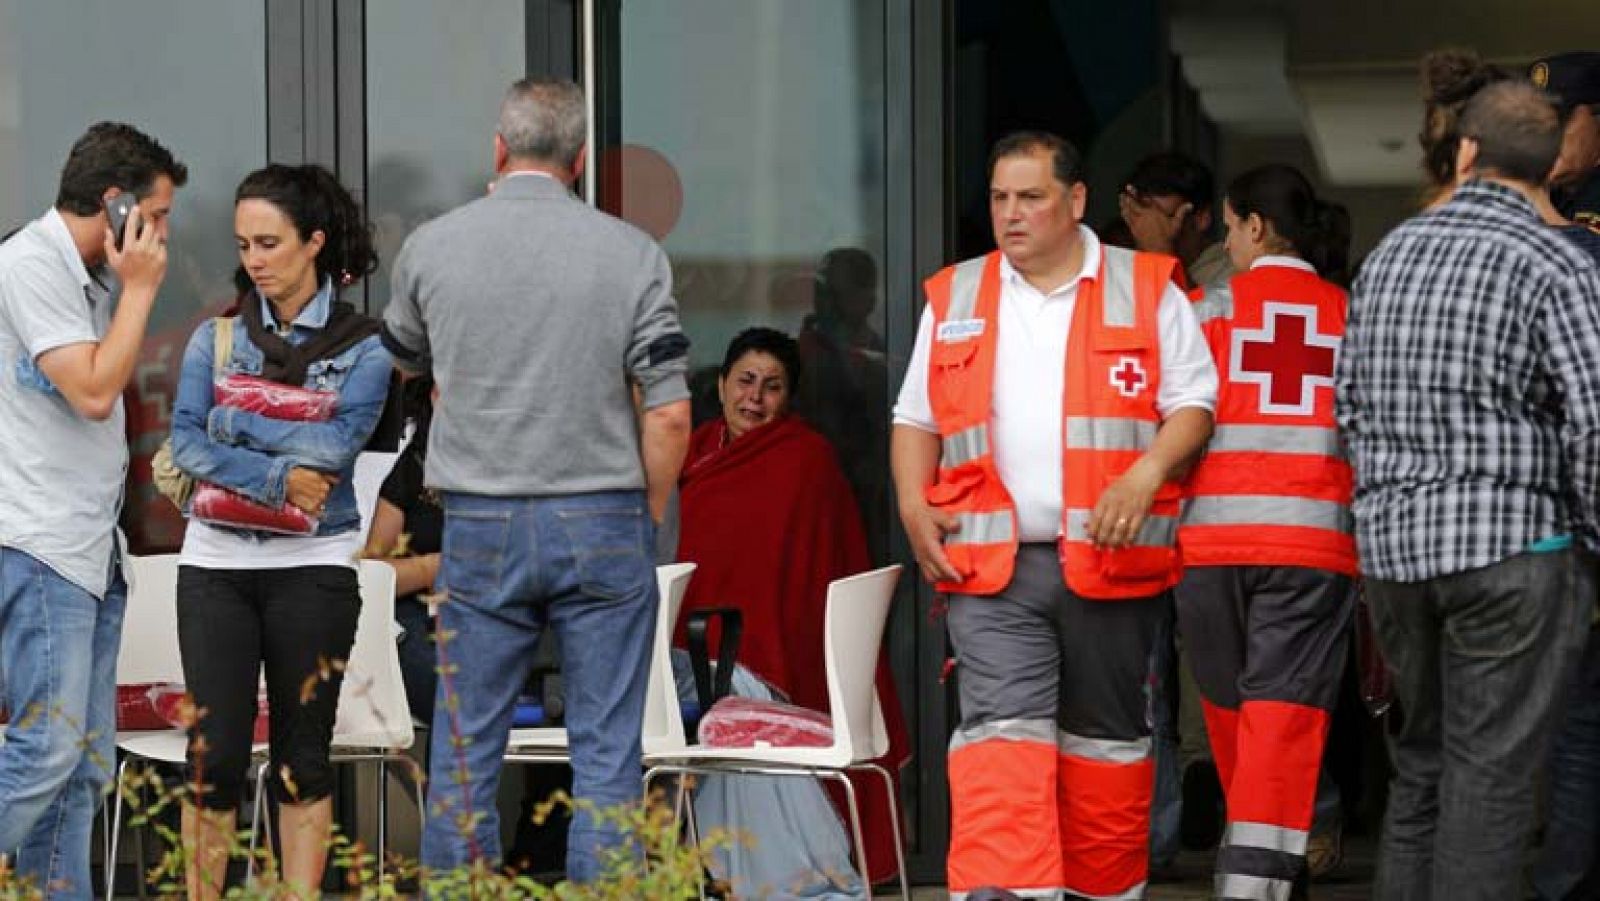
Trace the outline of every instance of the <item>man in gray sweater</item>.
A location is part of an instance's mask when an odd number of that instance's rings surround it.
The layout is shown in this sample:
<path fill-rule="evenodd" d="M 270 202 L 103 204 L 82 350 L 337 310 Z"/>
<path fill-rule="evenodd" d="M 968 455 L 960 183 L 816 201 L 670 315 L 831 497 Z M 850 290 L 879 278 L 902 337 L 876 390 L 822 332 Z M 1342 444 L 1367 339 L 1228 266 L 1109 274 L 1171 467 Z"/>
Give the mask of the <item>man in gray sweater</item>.
<path fill-rule="evenodd" d="M 441 391 L 429 438 L 425 482 L 441 493 L 445 513 L 438 657 L 442 672 L 432 733 L 430 808 L 422 844 L 423 865 L 441 870 L 479 859 L 497 866 L 501 853 L 495 799 L 513 709 L 541 629 L 555 627 L 562 647 L 566 714 L 577 797 L 603 807 L 637 801 L 640 785 L 641 723 L 657 597 L 653 566 L 654 533 L 682 465 L 690 429 L 686 339 L 680 328 L 667 257 L 646 234 L 577 200 L 570 191 L 586 162 L 584 96 L 574 84 L 528 79 L 512 84 L 502 104 L 493 146 L 497 178 L 488 194 L 416 229 L 397 256 L 383 334 L 386 346 L 405 369 L 432 372 Z M 601 852 L 620 838 L 580 811 L 570 828 L 568 878 L 584 883 L 599 875 Z"/>

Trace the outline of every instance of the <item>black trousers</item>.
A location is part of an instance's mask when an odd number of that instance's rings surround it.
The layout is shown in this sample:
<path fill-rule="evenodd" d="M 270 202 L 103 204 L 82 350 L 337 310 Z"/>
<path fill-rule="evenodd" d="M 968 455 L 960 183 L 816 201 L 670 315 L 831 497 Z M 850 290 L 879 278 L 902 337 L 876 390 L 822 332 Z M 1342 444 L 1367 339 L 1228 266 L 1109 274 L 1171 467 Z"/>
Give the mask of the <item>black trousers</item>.
<path fill-rule="evenodd" d="M 232 809 L 238 804 L 249 764 L 260 676 L 265 668 L 270 720 L 269 790 L 278 802 L 304 803 L 330 796 L 333 784 L 329 753 L 343 670 L 353 645 L 361 603 L 356 571 L 342 566 L 317 566 L 264 570 L 219 570 L 181 566 L 177 586 L 177 618 L 185 684 L 200 713 L 190 732 L 188 782 L 199 787 L 198 804 L 211 809 Z"/>

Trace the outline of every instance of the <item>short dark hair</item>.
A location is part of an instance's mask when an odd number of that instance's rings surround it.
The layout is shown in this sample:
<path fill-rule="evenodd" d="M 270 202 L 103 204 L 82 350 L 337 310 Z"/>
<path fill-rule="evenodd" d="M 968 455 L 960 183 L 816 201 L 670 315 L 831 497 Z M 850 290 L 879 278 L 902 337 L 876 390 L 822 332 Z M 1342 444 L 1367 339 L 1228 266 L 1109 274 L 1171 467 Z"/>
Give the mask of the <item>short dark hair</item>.
<path fill-rule="evenodd" d="M 1004 158 L 1042 152 L 1051 153 L 1053 176 L 1067 188 L 1084 181 L 1084 169 L 1082 155 L 1075 146 L 1065 139 L 1052 133 L 1038 130 L 1025 130 L 1009 133 L 994 144 L 988 160 L 988 177 L 992 180 L 997 163 Z"/>
<path fill-rule="evenodd" d="M 1270 164 L 1244 172 L 1229 183 L 1226 202 L 1236 217 L 1246 218 L 1255 213 L 1272 226 L 1273 232 L 1328 280 L 1343 284 L 1347 275 L 1351 234 L 1349 214 L 1343 206 L 1319 200 L 1308 179 L 1296 168 L 1281 164 Z"/>
<path fill-rule="evenodd" d="M 740 358 L 751 352 L 764 353 L 777 359 L 785 371 L 791 396 L 797 393 L 802 372 L 802 365 L 797 341 L 782 331 L 766 327 L 750 327 L 738 333 L 728 346 L 719 375 L 725 379 Z"/>
<path fill-rule="evenodd" d="M 1186 154 L 1168 151 L 1154 154 L 1141 160 L 1129 175 L 1125 183 L 1140 194 L 1147 196 L 1177 196 L 1190 203 L 1195 211 L 1211 210 L 1215 202 L 1215 182 L 1211 170 L 1198 160 Z"/>
<path fill-rule="evenodd" d="M 292 223 L 302 240 L 309 239 L 314 231 L 323 231 L 325 241 L 316 258 L 317 279 L 333 278 L 336 290 L 377 270 L 378 258 L 373 247 L 371 229 L 355 200 L 333 174 L 322 166 L 311 164 L 296 166 L 270 164 L 245 176 L 236 191 L 235 203 L 248 199 L 263 199 L 283 212 Z"/>
<path fill-rule="evenodd" d="M 1529 82 L 1509 79 L 1485 87 L 1469 100 L 1461 115 L 1460 130 L 1462 138 L 1476 141 L 1478 148 L 1475 169 L 1533 185 L 1544 184 L 1556 161 L 1563 141 L 1564 123 L 1557 107 L 1550 97 Z"/>
<path fill-rule="evenodd" d="M 80 216 L 92 216 L 102 211 L 102 197 L 108 188 L 117 187 L 142 199 L 150 193 L 158 176 L 166 175 L 176 187 L 182 187 L 187 181 L 187 168 L 157 141 L 130 125 L 108 121 L 94 124 L 73 144 L 61 173 L 55 205 L 57 209 Z"/>

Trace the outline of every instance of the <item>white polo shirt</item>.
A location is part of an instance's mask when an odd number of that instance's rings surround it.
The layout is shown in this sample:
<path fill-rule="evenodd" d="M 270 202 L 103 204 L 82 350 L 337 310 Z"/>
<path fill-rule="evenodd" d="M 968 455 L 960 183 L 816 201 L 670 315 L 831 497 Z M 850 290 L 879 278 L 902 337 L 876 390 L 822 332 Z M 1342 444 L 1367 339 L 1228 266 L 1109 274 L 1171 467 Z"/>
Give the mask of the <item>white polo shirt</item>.
<path fill-rule="evenodd" d="M 117 526 L 128 459 L 122 400 L 119 396 L 106 420 L 91 420 L 79 415 L 38 366 L 37 359 L 51 350 L 74 344 L 99 343 L 109 328 L 120 287 L 109 267 L 89 271 L 60 212 L 50 209 L 0 246 L 0 545 L 28 553 L 98 600 L 105 595 L 117 537 Z"/>
<path fill-rule="evenodd" d="M 1016 504 L 1022 542 L 1054 541 L 1061 529 L 1064 384 L 1067 341 L 1081 281 L 1098 275 L 1102 254 L 1099 238 L 1087 227 L 1079 226 L 1085 252 L 1081 272 L 1047 294 L 1033 287 L 1002 256 L 999 331 L 992 413 L 993 448 L 999 475 Z M 1186 295 L 1174 284 L 1168 285 L 1158 305 L 1158 324 L 1162 369 L 1156 405 L 1163 418 L 1184 407 L 1215 408 L 1219 382 L 1212 357 Z M 934 316 L 925 306 L 904 383 L 894 410 L 894 423 L 938 432 L 928 397 L 927 383 Z"/>

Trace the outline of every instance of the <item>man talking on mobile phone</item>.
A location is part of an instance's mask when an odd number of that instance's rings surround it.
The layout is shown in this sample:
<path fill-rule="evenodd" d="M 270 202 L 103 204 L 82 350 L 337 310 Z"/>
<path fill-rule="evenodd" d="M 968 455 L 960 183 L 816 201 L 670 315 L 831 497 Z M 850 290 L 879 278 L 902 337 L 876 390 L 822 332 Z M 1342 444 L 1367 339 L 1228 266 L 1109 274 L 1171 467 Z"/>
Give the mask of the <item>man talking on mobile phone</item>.
<path fill-rule="evenodd" d="M 0 245 L 0 583 L 0 678 L 10 721 L 0 753 L 0 853 L 16 852 L 15 870 L 51 898 L 90 898 L 89 849 L 92 819 L 110 781 L 115 739 L 115 674 L 126 595 L 117 523 L 128 459 L 121 397 L 134 369 L 167 261 L 166 239 L 174 192 L 187 181 L 187 169 L 165 147 L 127 124 L 104 122 L 92 126 L 73 146 L 63 167 L 55 206 Z M 127 210 L 123 231 L 114 241 L 106 209 Z M 125 193 L 138 199 L 129 209 Z"/>

